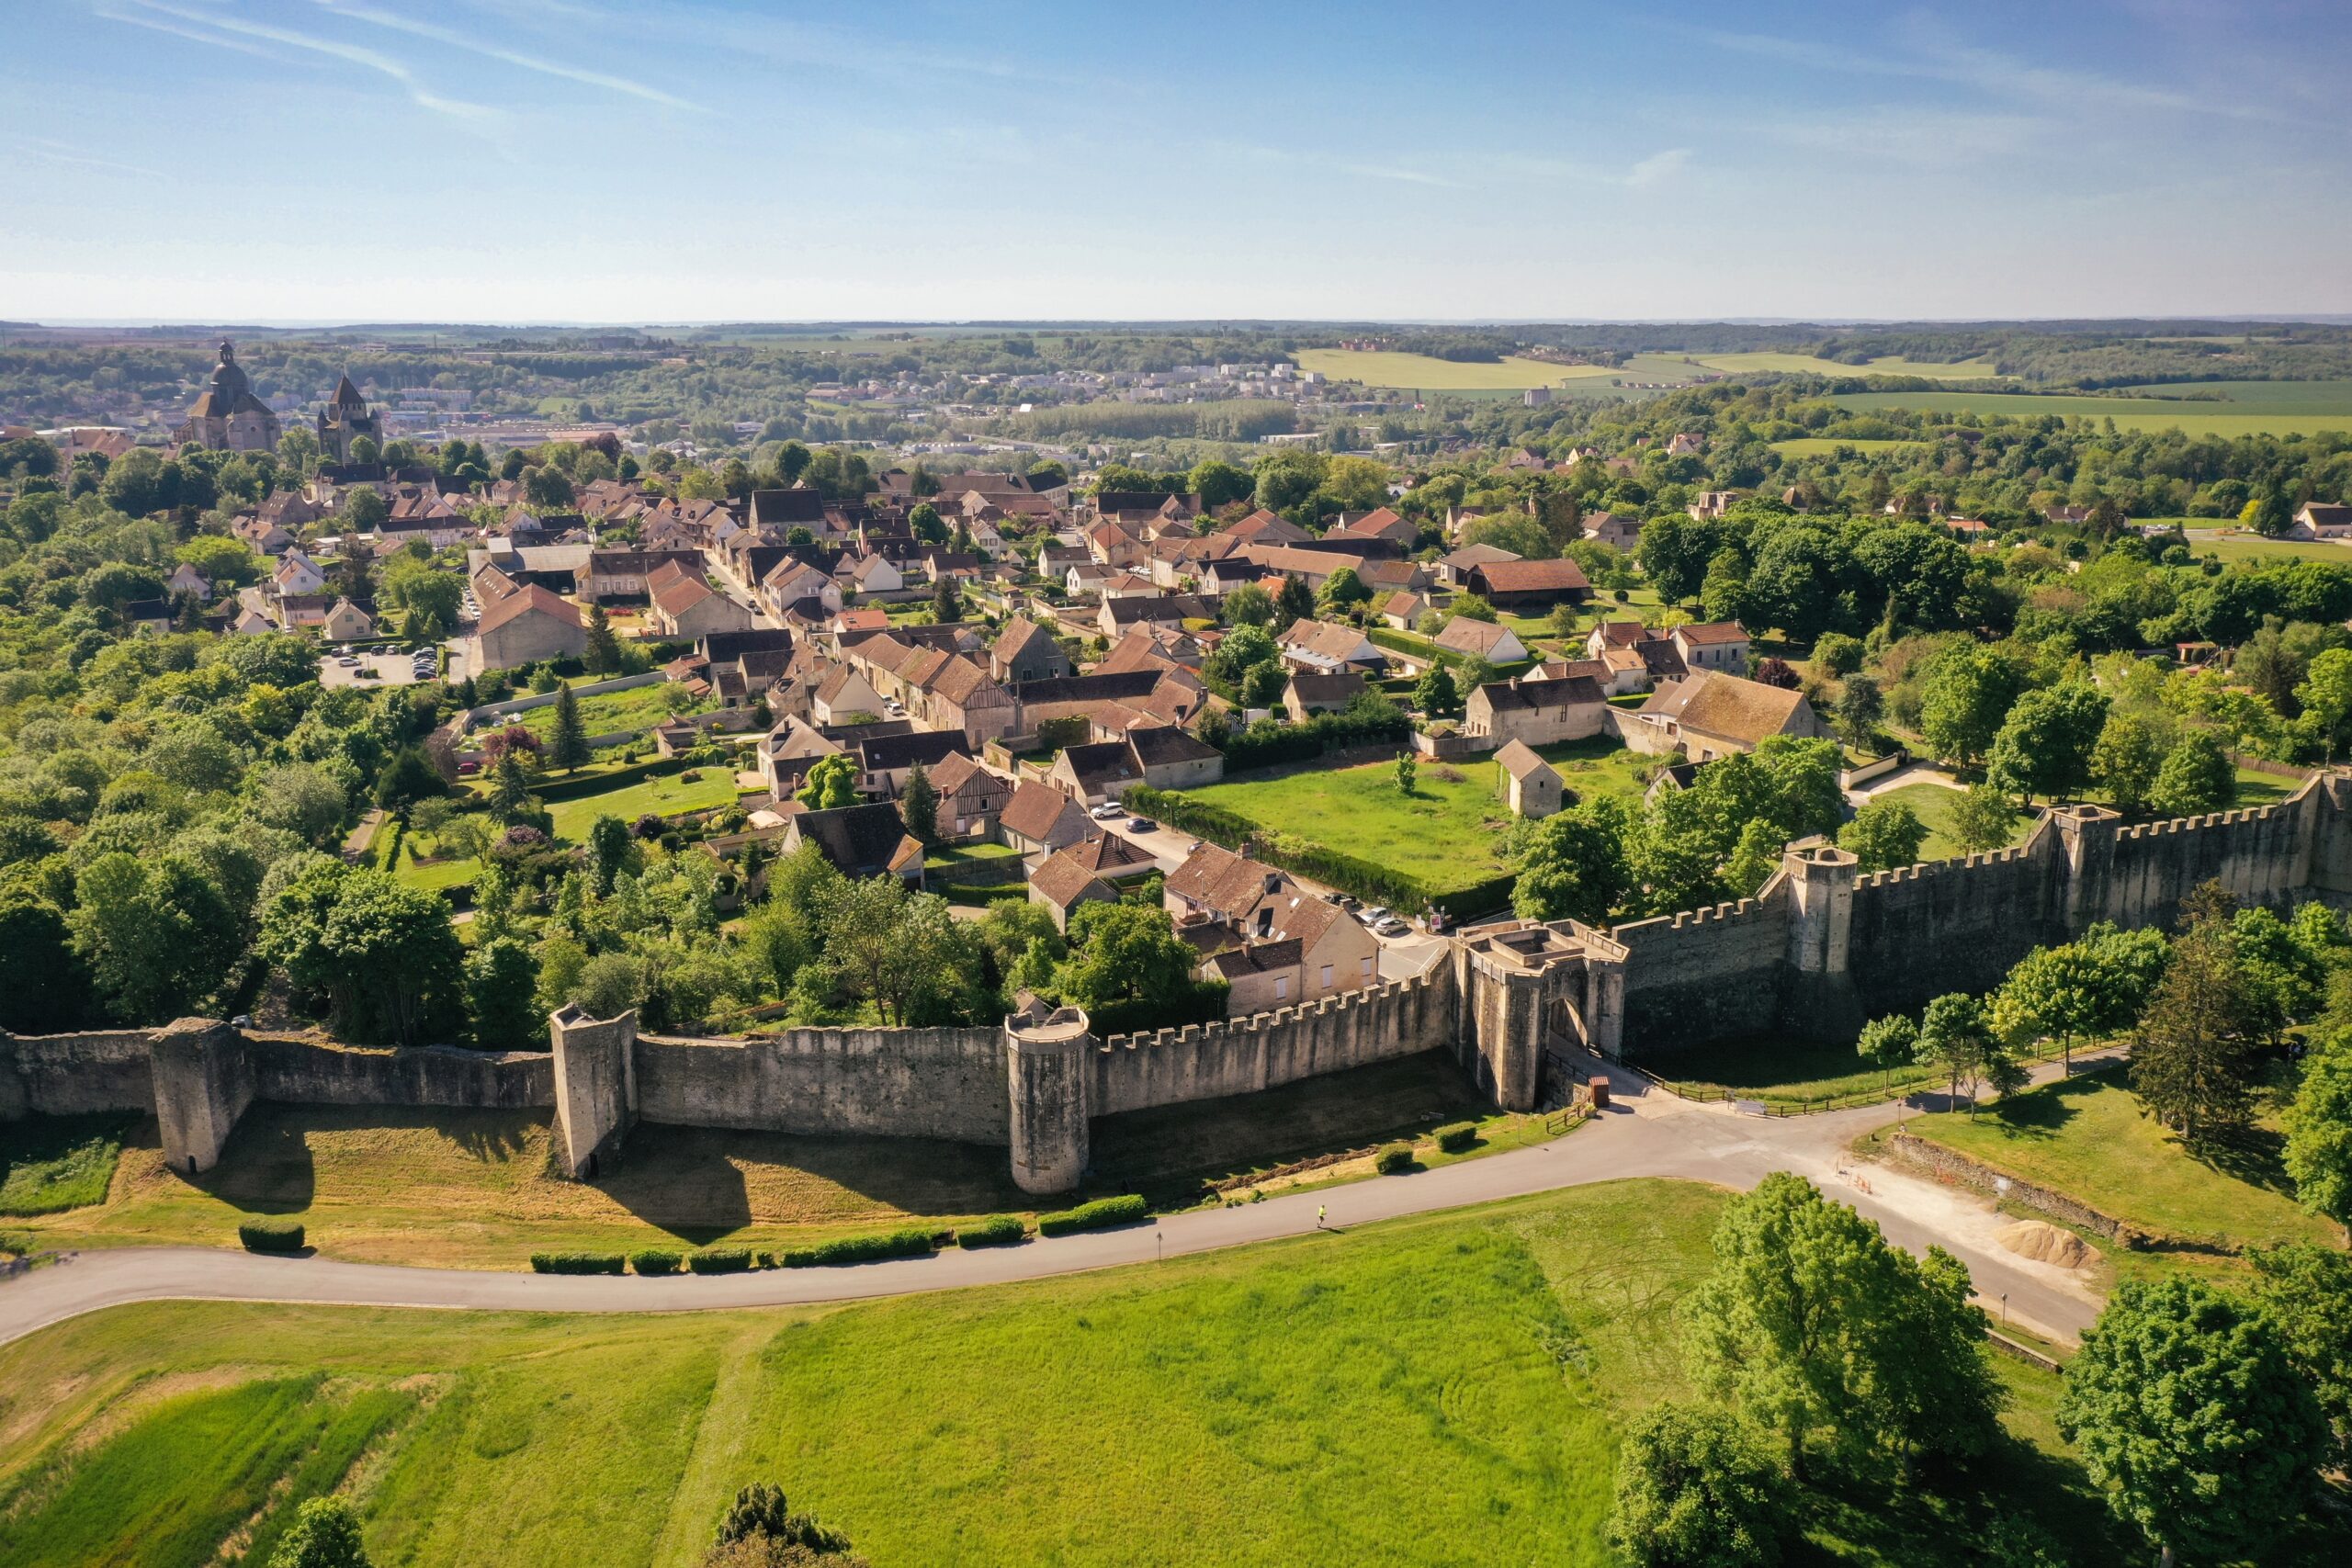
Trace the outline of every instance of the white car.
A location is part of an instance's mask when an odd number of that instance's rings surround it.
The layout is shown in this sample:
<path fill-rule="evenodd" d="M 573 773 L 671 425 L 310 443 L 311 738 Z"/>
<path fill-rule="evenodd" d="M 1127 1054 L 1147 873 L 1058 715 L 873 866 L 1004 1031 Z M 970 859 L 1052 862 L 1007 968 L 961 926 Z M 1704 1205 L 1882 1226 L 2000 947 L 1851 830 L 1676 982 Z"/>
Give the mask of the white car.
<path fill-rule="evenodd" d="M 1366 926 L 1376 927 L 1382 920 L 1389 916 L 1389 911 L 1384 907 L 1375 907 L 1363 908 L 1358 914 L 1358 919 Z"/>
<path fill-rule="evenodd" d="M 1389 937 L 1396 937 L 1406 933 L 1409 929 L 1404 921 L 1393 916 L 1388 916 L 1378 920 L 1373 928 L 1377 934 Z"/>
<path fill-rule="evenodd" d="M 1090 815 L 1093 819 L 1105 821 L 1116 818 L 1124 814 L 1124 807 L 1116 803 L 1105 803 L 1091 809 Z"/>

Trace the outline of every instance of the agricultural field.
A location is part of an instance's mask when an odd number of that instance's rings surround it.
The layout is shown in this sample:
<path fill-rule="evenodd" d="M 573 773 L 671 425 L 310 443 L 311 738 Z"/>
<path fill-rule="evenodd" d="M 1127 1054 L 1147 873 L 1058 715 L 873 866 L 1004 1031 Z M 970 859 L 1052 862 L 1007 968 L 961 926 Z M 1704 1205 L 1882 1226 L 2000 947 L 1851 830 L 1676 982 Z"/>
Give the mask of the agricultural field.
<path fill-rule="evenodd" d="M 244 1521 L 343 1483 L 379 1563 L 693 1564 L 736 1487 L 771 1480 L 877 1562 L 1131 1562 L 1235 1565 L 1421 1561 L 1603 1563 L 1617 1429 L 1633 1411 L 1683 1389 L 1661 1314 L 1702 1273 L 1720 1193 L 1697 1184 L 1634 1180 L 1103 1273 L 833 1307 L 606 1319 L 179 1302 L 123 1308 L 71 1321 L 0 1351 L 0 1563 L 9 1568 L 200 1563 Z M 2117 1561 L 2104 1514 L 2049 1426 L 2056 1378 L 1996 1360 L 2013 1397 L 2010 1442 L 1984 1462 L 1981 1497 L 1934 1505 L 1896 1486 L 1811 1502 L 1803 1561 L 1960 1564 L 1992 1499 L 2041 1519 L 2077 1561 Z"/>
<path fill-rule="evenodd" d="M 1908 376 L 1951 380 L 1989 378 L 2000 376 L 1993 365 L 1981 359 L 1944 363 L 1911 360 L 1897 356 L 1882 356 L 1858 366 L 1797 353 L 1758 351 L 1698 356 L 1697 364 L 1729 373 L 1806 373 L 1835 377 L 1871 375 Z"/>
<path fill-rule="evenodd" d="M 1302 369 L 1318 372 L 1335 379 L 1349 379 L 1377 387 L 1439 391 L 1467 390 L 1516 390 L 1597 378 L 1605 385 L 1610 377 L 1625 374 L 1598 366 L 1568 366 L 1510 355 L 1494 363 L 1457 362 L 1416 354 L 1383 351 L 1368 352 L 1336 349 L 1299 350 L 1295 360 Z"/>
<path fill-rule="evenodd" d="M 1263 827 L 1395 869 L 1418 880 L 1434 895 L 1461 890 L 1509 871 L 1499 850 L 1511 816 L 1496 791 L 1497 763 L 1482 761 L 1419 765 L 1413 796 L 1398 792 L 1392 763 L 1376 762 L 1341 768 L 1314 768 L 1273 777 L 1229 780 L 1186 792 L 1187 796 L 1238 813 Z M 1595 740 L 1542 749 L 1573 791 L 1637 797 L 1643 787 L 1634 772 L 1644 760 L 1610 741 Z"/>
<path fill-rule="evenodd" d="M 2113 395 L 2041 395 L 1992 391 L 1881 392 L 1839 395 L 1830 400 L 1841 407 L 1860 412 L 1899 408 L 1930 412 L 1996 414 L 2023 418 L 2052 416 L 2113 419 L 2120 429 L 2155 431 L 2177 428 L 2192 435 L 2313 434 L 2324 432 L 2352 432 L 2352 381 L 2319 382 L 2219 382 L 2192 384 L 2169 389 L 2221 393 L 2226 401 Z"/>
<path fill-rule="evenodd" d="M 2082 1076 L 2009 1097 L 1975 1113 L 1949 1112 L 1914 1119 L 1908 1132 L 1968 1155 L 2016 1178 L 2060 1190 L 2103 1213 L 2149 1232 L 2230 1247 L 2255 1242 L 2311 1241 L 2332 1247 L 2341 1243 L 2336 1227 L 2298 1207 L 2279 1160 L 2281 1139 L 2274 1115 L 2265 1114 L 2243 1137 L 2208 1154 L 2192 1154 L 2154 1119 L 2114 1071 Z M 2162 1265 L 2199 1254 L 2165 1253 Z"/>

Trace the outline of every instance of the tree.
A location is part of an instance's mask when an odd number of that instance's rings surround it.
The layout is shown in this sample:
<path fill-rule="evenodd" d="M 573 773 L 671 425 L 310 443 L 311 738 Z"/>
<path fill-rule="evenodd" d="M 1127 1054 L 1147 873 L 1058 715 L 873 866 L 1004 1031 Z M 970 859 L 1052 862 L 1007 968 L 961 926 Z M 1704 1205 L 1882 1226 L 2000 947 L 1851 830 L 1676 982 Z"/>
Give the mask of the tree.
<path fill-rule="evenodd" d="M 1275 595 L 1276 620 L 1287 626 L 1300 619 L 1313 619 L 1316 612 L 1315 597 L 1301 576 L 1285 576 Z"/>
<path fill-rule="evenodd" d="M 2069 682 L 2026 694 L 2015 701 L 1994 742 L 1987 764 L 1987 781 L 2024 799 L 2036 795 L 2070 798 L 2091 781 L 2093 755 L 2108 716 L 2109 700 L 2085 682 Z"/>
<path fill-rule="evenodd" d="M 931 608 L 934 623 L 944 625 L 958 623 L 963 617 L 963 609 L 956 580 L 944 570 L 935 577 L 931 602 Z"/>
<path fill-rule="evenodd" d="M 863 1559 L 847 1558 L 851 1544 L 846 1537 L 827 1528 L 811 1516 L 792 1511 L 782 1489 L 767 1483 L 755 1483 L 740 1490 L 717 1527 L 712 1552 L 707 1561 L 717 1568 L 786 1568 L 789 1565 L 863 1564 Z M 752 1555 L 744 1555 L 737 1549 L 752 1548 Z"/>
<path fill-rule="evenodd" d="M 2296 1371 L 2308 1382 L 2332 1433 L 2331 1465 L 2340 1470 L 2352 1462 L 2352 1314 L 2344 1308 L 2352 1299 L 2352 1254 L 2307 1242 L 2249 1248 L 2246 1255 L 2254 1269 L 2254 1297 L 2271 1315 Z"/>
<path fill-rule="evenodd" d="M 2130 1072 L 2132 1087 L 2153 1112 L 2190 1144 L 2244 1125 L 2251 1112 L 2256 1073 L 2254 1013 L 2244 978 L 2231 951 L 2219 889 L 2211 884 L 2189 899 L 2190 921 L 2175 942 L 2164 976 L 2149 999 L 2132 1040 Z"/>
<path fill-rule="evenodd" d="M 379 775 L 373 797 L 379 806 L 395 809 L 421 800 L 444 795 L 447 790 L 447 784 L 426 758 L 421 747 L 406 746 L 396 752 Z"/>
<path fill-rule="evenodd" d="M 1964 791 L 1951 808 L 1950 835 L 1963 853 L 1983 852 L 2006 846 L 2013 836 L 2020 813 L 2004 790 L 1990 784 L 1980 784 Z"/>
<path fill-rule="evenodd" d="M 1860 749 L 1871 743 L 1884 714 L 1883 695 L 1876 680 L 1857 671 L 1844 677 L 1834 710 L 1838 726 L 1849 744 Z"/>
<path fill-rule="evenodd" d="M 624 667 L 624 658 L 608 615 L 601 604 L 592 604 L 587 614 L 585 646 L 583 651 L 584 667 L 591 675 L 602 677 L 618 671 Z"/>
<path fill-rule="evenodd" d="M 1875 871 L 1916 863 L 1928 831 L 1926 825 L 1907 805 L 1893 799 L 1877 799 L 1865 804 L 1838 832 L 1838 845 L 1857 855 L 1860 871 Z"/>
<path fill-rule="evenodd" d="M 116 852 L 98 856 L 82 868 L 75 885 L 75 907 L 68 918 L 76 953 L 87 969 L 94 989 L 115 1020 L 132 1024 L 162 1023 L 194 1010 L 220 987 L 242 946 L 242 920 L 211 877 L 197 863 L 171 852 L 144 858 Z"/>
<path fill-rule="evenodd" d="M 374 870 L 323 860 L 301 873 L 277 894 L 263 914 L 258 949 L 300 990 L 324 998 L 333 1026 L 342 1037 L 357 1043 L 418 1045 L 454 1034 L 464 1000 L 463 953 L 442 899 Z"/>
<path fill-rule="evenodd" d="M 1988 648 L 1974 642 L 1953 645 L 1935 660 L 1922 688 L 1920 722 L 1924 737 L 1937 756 L 1964 766 L 1980 761 L 1994 743 L 2017 693 L 2017 676 L 2007 662 Z"/>
<path fill-rule="evenodd" d="M 1714 1269 L 1680 1306 L 1685 1361 L 1694 1383 L 1785 1438 L 1791 1469 L 1802 1476 L 1813 1435 L 1826 1429 L 1836 1449 L 1850 1456 L 1887 1442 L 1905 1451 L 1976 1452 L 1991 1440 L 2000 1395 L 1978 1349 L 1983 1318 L 1968 1304 L 1966 1270 L 1937 1248 L 1924 1264 L 1886 1243 L 1875 1225 L 1790 1172 L 1776 1172 L 1726 1204 L 1713 1237 Z"/>
<path fill-rule="evenodd" d="M 800 803 L 813 810 L 832 809 L 855 804 L 858 798 L 857 783 L 859 771 L 855 760 L 846 754 L 838 753 L 820 758 L 810 766 L 796 796 Z"/>
<path fill-rule="evenodd" d="M 2175 1552 L 2207 1562 L 2233 1562 L 2257 1551 L 2300 1514 L 2326 1446 L 2323 1417 L 2307 1382 L 2294 1369 L 2268 1314 L 2196 1281 L 2176 1278 L 2120 1285 L 2068 1368 L 2055 1418 L 2059 1433 L 2079 1450 L 2086 1471 L 2120 1517 L 2138 1529 L 2170 1559 Z"/>
<path fill-rule="evenodd" d="M 1409 797 L 1414 795 L 1417 773 L 1417 765 L 1413 752 L 1408 750 L 1399 752 L 1395 761 L 1394 773 L 1396 786 L 1400 794 Z"/>
<path fill-rule="evenodd" d="M 944 543 L 948 537 L 948 531 L 935 505 L 928 501 L 922 501 L 909 509 L 906 521 L 914 536 L 922 542 L 934 545 Z"/>
<path fill-rule="evenodd" d="M 2150 794 L 2149 804 L 2158 815 L 2174 817 L 2202 814 L 2226 808 L 2236 795 L 2235 770 L 2217 739 L 2207 730 L 2191 730 L 2184 734 L 2166 755 Z"/>
<path fill-rule="evenodd" d="M 2155 786 L 2164 758 L 2161 738 L 2154 725 L 2140 716 L 2112 711 L 2103 725 L 2091 756 L 2091 778 L 2119 811 L 2134 816 L 2145 807 Z"/>
<path fill-rule="evenodd" d="M 357 1519 L 348 1502 L 338 1495 L 311 1497 L 302 1503 L 270 1559 L 270 1568 L 369 1568 Z"/>
<path fill-rule="evenodd" d="M 1917 1061 L 1943 1071 L 1954 1100 L 1966 1087 L 1972 1120 L 1974 1112 L 1977 1089 L 1994 1057 L 2001 1054 L 1983 1006 L 1977 998 L 1963 993 L 1950 993 L 1929 1000 L 1924 1011 L 1917 1044 Z"/>
<path fill-rule="evenodd" d="M 1498 624 L 1499 614 L 1485 597 L 1474 592 L 1465 592 L 1456 595 L 1447 607 L 1447 612 L 1452 617 L 1489 624 Z"/>
<path fill-rule="evenodd" d="M 1448 666 L 1442 662 L 1434 662 L 1417 684 L 1414 693 L 1414 703 L 1428 717 L 1436 718 L 1456 716 L 1463 712 L 1464 703 Z"/>
<path fill-rule="evenodd" d="M 929 847 L 938 842 L 937 816 L 937 795 L 928 777 L 927 769 L 918 761 L 910 770 L 899 801 L 900 813 L 908 831 L 922 845 Z"/>
<path fill-rule="evenodd" d="M 1906 1014 L 1892 1014 L 1869 1021 L 1862 1030 L 1857 1043 L 1857 1052 L 1863 1059 L 1880 1066 L 1890 1079 L 1894 1068 L 1913 1064 L 1917 1058 L 1918 1028 Z"/>
<path fill-rule="evenodd" d="M 2330 1218 L 2345 1230 L 2347 1245 L 2352 1245 L 2352 1039 L 2339 1034 L 2311 1053 L 2304 1060 L 2301 1081 L 2286 1115 L 2284 1165 L 2295 1183 L 2297 1199 L 2306 1209 Z"/>
<path fill-rule="evenodd" d="M 1342 567 L 1326 578 L 1318 592 L 1318 598 L 1321 604 L 1334 610 L 1343 610 L 1370 600 L 1370 592 L 1353 568 Z"/>
<path fill-rule="evenodd" d="M 639 854 L 628 825 L 619 816 L 599 814 L 592 822 L 587 837 L 588 860 L 595 893 L 600 897 L 610 897 L 618 874 L 633 866 Z"/>
<path fill-rule="evenodd" d="M 512 824 L 530 815 L 537 804 L 529 790 L 529 780 L 518 751 L 510 750 L 501 757 L 492 773 L 489 802 L 490 815 L 500 824 Z"/>
<path fill-rule="evenodd" d="M 592 755 L 583 718 L 569 682 L 560 682 L 557 688 L 548 750 L 549 763 L 571 773 L 588 761 Z"/>
<path fill-rule="evenodd" d="M 1544 921 L 1574 919 L 1602 926 L 1635 886 L 1627 852 L 1628 808 L 1607 796 L 1594 796 L 1535 823 L 1513 887 L 1513 910 L 1521 919 Z"/>
<path fill-rule="evenodd" d="M 1624 1434 L 1619 1458 L 1615 1509 L 1609 1525 L 1610 1540 L 1625 1560 L 1640 1568 L 1769 1568 L 1779 1561 L 1779 1538 L 1785 1525 L 1778 1500 L 1781 1483 L 1779 1468 L 1766 1444 L 1736 1416 L 1716 1407 L 1664 1402 L 1638 1416 Z"/>
<path fill-rule="evenodd" d="M 2352 649 L 2337 648 L 2323 651 L 2311 660 L 2304 679 L 2294 694 L 2302 710 L 2301 724 L 2322 746 L 2326 760 L 2332 764 L 2335 751 L 2352 739 Z"/>
<path fill-rule="evenodd" d="M 2071 1071 L 2071 1050 L 2075 1043 L 2106 1037 L 2128 1029 L 2163 971 L 2168 950 L 2162 933 L 2152 929 L 2125 932 L 2100 921 L 2075 942 L 2035 948 L 2013 967 L 1991 999 L 1990 1021 L 1995 1033 L 2015 1047 L 2044 1037 L 2057 1042 Z"/>
<path fill-rule="evenodd" d="M 465 957 L 463 965 L 466 1010 L 472 1042 L 483 1050 L 537 1049 L 547 1041 L 545 1016 L 534 1005 L 538 978 L 537 964 L 530 949 L 515 937 L 503 936 L 478 943 Z"/>
<path fill-rule="evenodd" d="M 1216 459 L 1206 459 L 1196 465 L 1190 472 L 1187 481 L 1204 511 L 1213 513 L 1250 496 L 1255 481 L 1247 470 L 1234 464 Z"/>
<path fill-rule="evenodd" d="M 1085 904 L 1072 916 L 1069 933 L 1072 953 L 1054 973 L 1055 988 L 1069 1001 L 1091 1012 L 1128 1003 L 1138 1015 L 1164 1014 L 1182 1005 L 1192 993 L 1191 973 L 1198 957 L 1176 932 L 1164 908 L 1124 902 Z"/>
<path fill-rule="evenodd" d="M 63 1032 L 81 1022 L 88 1003 L 89 977 L 74 945 L 72 927 L 55 905 L 20 887 L 0 894 L 0 1028 L 21 1033 Z"/>
<path fill-rule="evenodd" d="M 1261 627 L 1272 620 L 1276 611 L 1273 596 L 1257 583 L 1243 583 L 1226 597 L 1220 610 L 1227 626 L 1237 627 L 1245 626 Z"/>

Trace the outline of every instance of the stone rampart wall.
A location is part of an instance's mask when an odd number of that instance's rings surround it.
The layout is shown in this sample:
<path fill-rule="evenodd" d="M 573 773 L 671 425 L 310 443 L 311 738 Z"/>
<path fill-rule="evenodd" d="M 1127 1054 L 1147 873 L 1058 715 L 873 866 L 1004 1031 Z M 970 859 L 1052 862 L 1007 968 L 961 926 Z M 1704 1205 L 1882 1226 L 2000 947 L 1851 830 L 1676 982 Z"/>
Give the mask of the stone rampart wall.
<path fill-rule="evenodd" d="M 2034 829 L 2026 844 L 2003 851 L 1859 874 L 1855 879 L 1847 970 L 1870 1015 L 1917 1006 L 1935 996 L 1953 991 L 1979 992 L 1993 987 L 2033 945 L 2062 939 L 2053 905 L 2061 857 L 2057 833 L 2047 818 Z"/>
<path fill-rule="evenodd" d="M 1455 986 L 1452 964 L 1442 963 L 1419 976 L 1238 1020 L 1111 1037 L 1095 1051 L 1089 1110 L 1096 1116 L 1250 1092 L 1454 1043 L 1456 1032 Z"/>
<path fill-rule="evenodd" d="M 797 1029 L 760 1039 L 698 1039 L 639 1035 L 635 1047 L 637 1113 L 644 1121 L 678 1125 L 747 1128 L 809 1134 L 855 1134 L 936 1138 L 1002 1145 L 1007 1140 L 1009 1113 L 1004 1035 L 1000 1028 Z"/>
<path fill-rule="evenodd" d="M 512 1110 L 552 1106 L 555 1094 L 551 1059 L 546 1053 L 486 1053 L 443 1046 L 405 1049 L 369 1049 L 300 1037 L 247 1033 L 245 1040 L 255 1100 L 300 1104 L 372 1105 Z"/>
<path fill-rule="evenodd" d="M 144 1029 L 36 1036 L 0 1035 L 0 1121 L 35 1113 L 64 1115 L 112 1111 L 145 1111 L 153 1107 L 153 1094 L 149 1043 L 153 1031 Z"/>
<path fill-rule="evenodd" d="M 1610 934 L 1628 950 L 1624 962 L 1625 1040 L 1628 1050 L 1644 1051 L 1679 1041 L 1721 1038 L 1771 1029 L 1777 1018 L 1792 912 L 1785 879 L 1775 879 L 1759 897 L 1623 924 Z"/>
<path fill-rule="evenodd" d="M 2174 923 L 2183 898 L 2206 881 L 2219 881 L 2245 904 L 2280 904 L 2309 885 L 2306 847 L 2325 798 L 2309 786 L 2290 800 L 2272 806 L 2135 825 L 2120 829 L 2104 894 L 2092 913 L 2127 927 Z"/>

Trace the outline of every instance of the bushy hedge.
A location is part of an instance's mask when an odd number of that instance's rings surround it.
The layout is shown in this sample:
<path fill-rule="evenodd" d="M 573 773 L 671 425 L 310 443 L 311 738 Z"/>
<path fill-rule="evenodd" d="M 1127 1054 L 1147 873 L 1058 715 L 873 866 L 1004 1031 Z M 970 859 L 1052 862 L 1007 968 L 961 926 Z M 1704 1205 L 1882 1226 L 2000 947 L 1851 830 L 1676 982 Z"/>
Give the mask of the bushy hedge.
<path fill-rule="evenodd" d="M 1414 1168 L 1415 1161 L 1412 1146 L 1405 1144 L 1394 1144 L 1383 1147 L 1375 1156 L 1374 1167 L 1376 1172 L 1384 1176 L 1406 1173 Z"/>
<path fill-rule="evenodd" d="M 1437 1130 L 1435 1139 L 1440 1151 L 1451 1154 L 1462 1153 L 1472 1147 L 1478 1141 L 1479 1132 L 1476 1123 L 1461 1122 L 1443 1126 Z"/>
<path fill-rule="evenodd" d="M 238 1233 L 242 1245 L 249 1251 L 266 1253 L 292 1253 L 300 1251 L 305 1244 L 305 1226 L 300 1222 L 277 1220 L 254 1220 L 240 1223 Z"/>
<path fill-rule="evenodd" d="M 682 1254 L 675 1251 L 658 1249 L 645 1249 L 629 1254 L 629 1265 L 637 1274 L 648 1276 L 663 1276 L 676 1273 L 681 1267 Z"/>
<path fill-rule="evenodd" d="M 545 1274 L 581 1275 L 619 1275 L 625 1273 L 627 1259 L 623 1255 L 583 1252 L 534 1253 L 529 1259 L 533 1271 Z"/>
<path fill-rule="evenodd" d="M 975 1224 L 957 1227 L 956 1243 L 959 1247 L 968 1249 L 1012 1244 L 1024 1239 L 1027 1231 L 1022 1219 L 1012 1215 L 995 1215 Z"/>
<path fill-rule="evenodd" d="M 690 1271 L 699 1276 L 746 1271 L 752 1268 L 752 1255 L 748 1248 L 711 1248 L 698 1251 L 686 1257 L 686 1266 Z"/>
<path fill-rule="evenodd" d="M 1040 1215 L 1036 1225 L 1041 1235 L 1051 1236 L 1135 1223 L 1148 1218 L 1148 1205 L 1141 1196 L 1130 1194 L 1097 1200 L 1066 1211 Z"/>
<path fill-rule="evenodd" d="M 841 1238 L 811 1247 L 786 1251 L 782 1258 L 786 1268 L 823 1267 L 926 1255 L 934 1249 L 934 1237 L 929 1230 L 910 1228 L 885 1234 Z"/>
<path fill-rule="evenodd" d="M 1250 819 L 1224 807 L 1194 800 L 1182 794 L 1136 785 L 1128 787 L 1124 799 L 1129 808 L 1159 820 L 1168 827 L 1238 851 L 1247 842 L 1260 860 L 1366 900 L 1415 913 L 1437 902 L 1418 880 L 1388 867 L 1266 829 Z"/>
<path fill-rule="evenodd" d="M 1429 897 L 1428 904 L 1430 908 L 1443 911 L 1450 919 L 1457 919 L 1493 912 L 1509 905 L 1515 886 L 1517 873 L 1505 873 L 1487 878 L 1465 887 Z"/>

